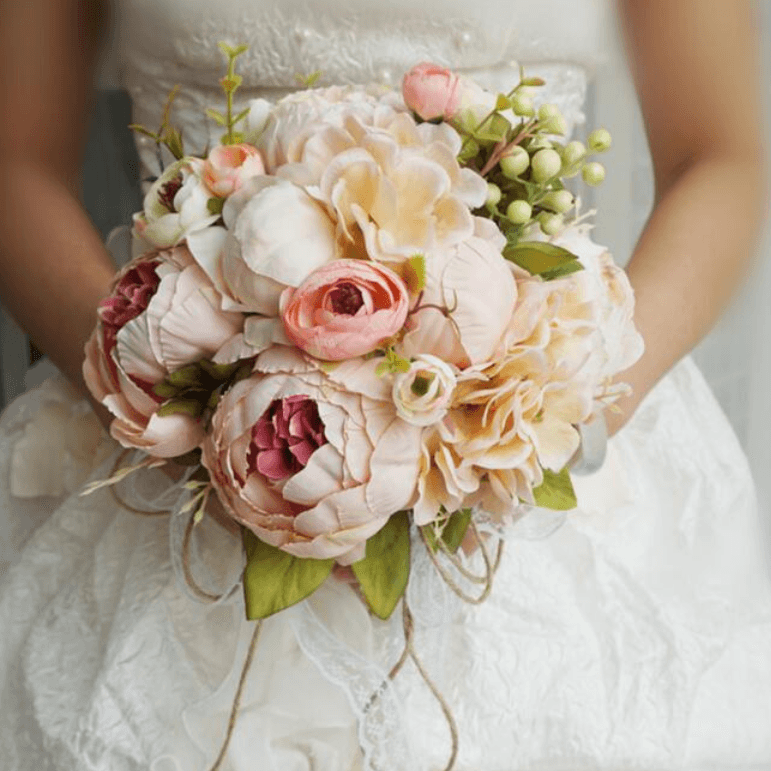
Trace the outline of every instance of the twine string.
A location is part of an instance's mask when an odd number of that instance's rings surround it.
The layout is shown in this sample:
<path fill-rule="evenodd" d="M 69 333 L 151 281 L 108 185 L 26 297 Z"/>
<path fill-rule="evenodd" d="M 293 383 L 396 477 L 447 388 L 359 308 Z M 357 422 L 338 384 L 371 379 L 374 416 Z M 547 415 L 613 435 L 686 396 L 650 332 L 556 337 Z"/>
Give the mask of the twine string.
<path fill-rule="evenodd" d="M 244 688 L 256 651 L 262 627 L 263 620 L 259 619 L 255 625 L 240 676 L 230 713 L 226 733 L 219 753 L 210 771 L 220 771 L 228 751 L 237 720 Z"/>

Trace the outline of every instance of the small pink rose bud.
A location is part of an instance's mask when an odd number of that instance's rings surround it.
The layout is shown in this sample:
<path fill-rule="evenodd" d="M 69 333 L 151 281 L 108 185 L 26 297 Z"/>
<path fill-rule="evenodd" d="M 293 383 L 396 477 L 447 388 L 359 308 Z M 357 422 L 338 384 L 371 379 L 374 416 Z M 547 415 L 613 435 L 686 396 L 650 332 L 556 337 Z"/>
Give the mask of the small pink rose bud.
<path fill-rule="evenodd" d="M 205 185 L 214 196 L 224 198 L 228 197 L 237 191 L 245 181 L 252 177 L 264 174 L 264 167 L 261 155 L 255 146 L 243 143 L 232 145 L 221 145 L 212 149 L 204 164 L 202 177 Z"/>
<path fill-rule="evenodd" d="M 451 119 L 461 106 L 461 82 L 459 77 L 449 70 L 431 63 L 424 62 L 415 66 L 403 77 L 402 90 L 406 106 L 424 120 L 433 120 L 438 118 Z"/>

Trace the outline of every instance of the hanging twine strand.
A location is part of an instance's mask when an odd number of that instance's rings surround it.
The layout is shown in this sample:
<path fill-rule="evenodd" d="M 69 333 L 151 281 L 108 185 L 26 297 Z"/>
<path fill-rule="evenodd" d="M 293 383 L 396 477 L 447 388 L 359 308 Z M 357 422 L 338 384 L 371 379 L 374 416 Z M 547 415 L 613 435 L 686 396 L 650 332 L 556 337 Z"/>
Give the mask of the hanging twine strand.
<path fill-rule="evenodd" d="M 254 658 L 262 628 L 263 619 L 256 622 L 243 667 L 240 676 L 230 713 L 225 737 L 219 753 L 210 771 L 220 771 L 227 754 L 239 713 L 243 691 Z"/>
<path fill-rule="evenodd" d="M 481 604 L 490 594 L 494 578 L 502 558 L 504 543 L 499 537 L 493 558 L 473 518 L 468 526 L 484 563 L 484 573 L 479 575 L 470 570 L 459 556 L 451 551 L 441 538 L 436 539 L 437 551 L 443 555 L 457 574 L 467 581 L 481 587 L 481 592 L 475 596 L 466 591 L 441 561 L 421 527 L 418 531 L 433 565 L 448 588 L 464 602 L 474 605 Z M 448 727 L 451 739 L 450 757 L 443 771 L 453 771 L 459 751 L 459 736 L 458 727 L 449 705 L 429 675 L 415 648 L 415 623 L 405 595 L 402 601 L 402 616 L 405 645 L 402 653 L 379 688 L 372 694 L 363 711 L 367 713 L 403 668 L 407 660 L 411 660 L 420 676 L 439 705 Z M 259 619 L 253 631 L 232 704 L 225 736 L 219 753 L 209 771 L 221 771 L 230 745 L 240 710 L 244 687 L 255 656 L 263 622 Z M 124 450 L 116 460 L 109 479 L 91 485 L 87 493 L 107 486 L 115 503 L 129 512 L 141 516 L 170 516 L 173 512 L 168 509 L 140 509 L 129 504 L 117 491 L 116 485 L 130 474 L 142 468 L 150 468 L 160 465 L 149 459 L 135 466 L 120 469 L 130 450 Z M 193 530 L 201 515 L 206 503 L 205 499 L 199 510 L 191 514 L 185 528 L 182 544 L 181 562 L 185 583 L 195 597 L 206 603 L 214 603 L 223 599 L 227 593 L 214 594 L 203 589 L 193 575 L 190 553 Z"/>

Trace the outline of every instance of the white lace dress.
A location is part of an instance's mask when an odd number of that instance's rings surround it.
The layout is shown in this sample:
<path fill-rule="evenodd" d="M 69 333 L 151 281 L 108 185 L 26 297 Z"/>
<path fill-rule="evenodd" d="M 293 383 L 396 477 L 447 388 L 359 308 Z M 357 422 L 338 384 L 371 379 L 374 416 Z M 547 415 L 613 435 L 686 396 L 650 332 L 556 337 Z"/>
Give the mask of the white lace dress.
<path fill-rule="evenodd" d="M 686 358 L 652 391 L 627 427 L 612 440 L 602 471 L 576 483 L 580 507 L 548 538 L 511 537 L 491 598 L 479 607 L 466 607 L 449 594 L 417 555 L 408 596 L 416 618 L 415 648 L 459 724 L 458 771 L 771 769 L 771 598 L 748 467 L 733 433 L 695 366 Z M 9 407 L 0 424 L 0 764 L 5 771 L 210 771 L 220 751 L 254 625 L 245 621 L 240 593 L 214 605 L 194 601 L 174 576 L 180 536 L 170 517 L 130 514 L 106 490 L 83 498 L 76 493 L 85 477 L 104 478 L 115 461 L 116 448 L 59 379 L 53 379 Z M 242 63 L 247 95 L 282 95 L 295 84 L 295 75 L 321 70 L 325 82 L 398 81 L 404 69 L 425 58 L 468 70 L 488 86 L 510 86 L 519 60 L 549 79 L 545 100 L 557 102 L 572 123 L 580 121 L 586 81 L 601 51 L 603 3 L 507 0 L 228 0 L 123 0 L 119 3 L 122 76 L 135 104 L 136 121 L 155 127 L 168 90 L 181 83 L 176 115 L 193 150 L 206 146 L 209 127 L 200 117 L 205 106 L 218 106 L 219 40 L 252 44 Z M 389 623 L 372 620 L 351 588 L 331 577 L 315 597 L 266 621 L 245 680 L 238 716 L 218 771 L 440 771 L 449 759 L 450 739 L 440 708 L 410 661 L 389 687 L 381 687 L 402 646 L 399 612 Z M 203 522 L 196 533 L 195 564 L 221 567 L 223 586 L 238 572 L 237 542 L 216 524 Z M 162 493 L 163 477 L 148 477 L 138 483 L 144 499 Z M 156 173 L 153 148 L 140 145 L 144 176 Z"/>

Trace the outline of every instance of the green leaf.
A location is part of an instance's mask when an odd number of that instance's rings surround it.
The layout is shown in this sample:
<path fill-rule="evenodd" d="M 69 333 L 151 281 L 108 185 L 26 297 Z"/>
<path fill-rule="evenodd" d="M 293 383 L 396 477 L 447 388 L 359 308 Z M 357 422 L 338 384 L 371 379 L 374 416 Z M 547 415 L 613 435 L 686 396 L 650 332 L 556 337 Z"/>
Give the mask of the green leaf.
<path fill-rule="evenodd" d="M 213 197 L 207 200 L 207 208 L 208 212 L 212 215 L 218 215 L 222 213 L 224 206 L 225 201 L 223 198 Z"/>
<path fill-rule="evenodd" d="M 558 474 L 547 469 L 543 470 L 544 478 L 543 483 L 533 491 L 536 504 L 543 508 L 561 511 L 571 510 L 576 507 L 577 501 L 568 468 L 564 467 Z"/>
<path fill-rule="evenodd" d="M 520 85 L 527 86 L 533 86 L 537 87 L 544 86 L 546 82 L 544 79 L 537 77 L 528 77 L 521 80 Z"/>
<path fill-rule="evenodd" d="M 243 110 L 233 119 L 232 124 L 234 126 L 241 121 L 245 119 L 250 112 L 252 108 L 247 108 Z"/>
<path fill-rule="evenodd" d="M 200 367 L 196 364 L 189 364 L 171 373 L 167 377 L 167 382 L 172 385 L 178 387 L 188 387 L 200 385 Z"/>
<path fill-rule="evenodd" d="M 421 254 L 415 254 L 407 260 L 404 272 L 404 279 L 409 291 L 415 295 L 424 289 L 426 284 L 426 263 L 425 256 Z"/>
<path fill-rule="evenodd" d="M 177 395 L 178 389 L 167 382 L 163 381 L 154 385 L 152 389 L 154 394 L 162 398 L 167 399 L 171 398 Z"/>
<path fill-rule="evenodd" d="M 405 512 L 400 512 L 391 516 L 384 527 L 366 542 L 366 558 L 352 564 L 352 570 L 359 582 L 361 591 L 370 608 L 375 615 L 384 620 L 390 617 L 406 589 L 410 567 L 410 552 L 409 515 Z"/>
<path fill-rule="evenodd" d="M 227 126 L 227 121 L 226 117 L 219 112 L 208 107 L 205 111 L 206 115 L 211 118 L 219 125 L 223 127 Z"/>
<path fill-rule="evenodd" d="M 224 54 L 229 58 L 235 58 L 248 50 L 249 46 L 246 44 L 241 44 L 233 47 L 222 41 L 217 44 Z"/>
<path fill-rule="evenodd" d="M 226 94 L 233 93 L 240 87 L 243 82 L 243 76 L 236 74 L 229 74 L 220 79 L 220 84 Z"/>
<path fill-rule="evenodd" d="M 580 270 L 582 267 L 576 255 L 564 248 L 545 242 L 528 242 L 521 242 L 515 246 L 508 246 L 503 250 L 504 257 L 518 265 L 534 275 L 544 276 L 547 280 Z"/>
<path fill-rule="evenodd" d="M 511 128 L 510 122 L 501 115 L 496 113 L 474 132 L 474 136 L 477 140 L 491 142 L 498 142 L 505 138 Z"/>
<path fill-rule="evenodd" d="M 555 279 L 564 277 L 573 273 L 578 272 L 584 269 L 582 264 L 577 259 L 557 267 L 551 270 L 546 271 L 540 274 L 545 281 L 550 281 Z"/>
<path fill-rule="evenodd" d="M 302 85 L 307 88 L 312 88 L 319 80 L 323 73 L 321 69 L 313 72 L 306 76 L 298 74 L 295 77 L 298 83 Z"/>
<path fill-rule="evenodd" d="M 164 417 L 177 414 L 184 414 L 194 418 L 200 417 L 203 411 L 204 404 L 194 399 L 174 399 L 158 407 L 157 414 L 160 417 Z"/>
<path fill-rule="evenodd" d="M 455 511 L 446 521 L 442 527 L 440 537 L 450 551 L 454 553 L 458 550 L 465 536 L 471 521 L 472 513 L 471 509 L 467 508 Z M 432 550 L 436 552 L 438 547 L 436 528 L 431 524 L 423 526 L 423 531 Z"/>
<path fill-rule="evenodd" d="M 164 134 L 164 142 L 174 157 L 178 160 L 182 159 L 185 155 L 184 146 L 181 133 L 178 129 L 167 127 Z"/>
<path fill-rule="evenodd" d="M 459 164 L 464 165 L 477 157 L 480 151 L 480 145 L 473 138 L 465 139 L 458 157 Z"/>
<path fill-rule="evenodd" d="M 228 364 L 217 364 L 204 359 L 199 362 L 200 368 L 213 379 L 217 381 L 224 381 L 231 377 L 236 371 L 240 365 L 240 361 Z M 222 199 L 210 199 L 210 201 L 215 200 L 221 201 Z"/>
<path fill-rule="evenodd" d="M 246 552 L 247 562 L 244 574 L 244 587 L 247 619 L 251 620 L 265 618 L 297 603 L 311 595 L 324 581 L 332 571 L 334 560 L 301 559 L 262 541 L 248 529 L 242 528 L 243 540 Z"/>
<path fill-rule="evenodd" d="M 505 110 L 511 108 L 512 104 L 510 98 L 504 94 L 498 94 L 497 96 L 495 108 L 497 110 Z"/>

